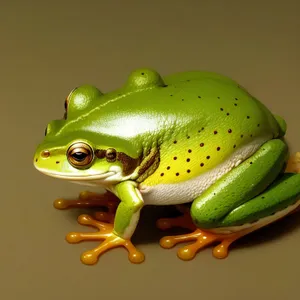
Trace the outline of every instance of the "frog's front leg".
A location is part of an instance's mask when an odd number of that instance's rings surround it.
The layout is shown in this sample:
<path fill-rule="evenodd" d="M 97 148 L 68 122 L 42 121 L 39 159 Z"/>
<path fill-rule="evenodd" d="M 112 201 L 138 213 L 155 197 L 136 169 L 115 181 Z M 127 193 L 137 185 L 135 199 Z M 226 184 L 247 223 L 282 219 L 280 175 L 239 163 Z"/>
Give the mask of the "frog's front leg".
<path fill-rule="evenodd" d="M 137 250 L 131 242 L 131 238 L 134 233 L 139 220 L 140 211 L 144 203 L 142 198 L 134 183 L 129 181 L 127 182 L 122 182 L 115 187 L 116 196 L 121 200 L 116 211 L 114 222 L 114 224 L 98 221 L 90 216 L 84 215 L 79 216 L 78 221 L 80 224 L 94 227 L 98 229 L 98 232 L 84 233 L 73 232 L 68 234 L 66 238 L 69 243 L 78 243 L 82 241 L 88 241 L 103 240 L 103 242 L 96 248 L 82 254 L 81 261 L 86 264 L 95 264 L 97 261 L 100 255 L 110 249 L 122 246 L 128 250 L 129 254 L 129 260 L 133 263 L 140 263 L 144 261 L 144 254 Z"/>
<path fill-rule="evenodd" d="M 287 146 L 280 140 L 273 140 L 263 145 L 261 149 L 235 169 L 212 185 L 209 189 L 194 201 L 191 207 L 191 217 L 197 228 L 193 233 L 176 236 L 169 236 L 161 239 L 161 246 L 165 248 L 170 248 L 179 243 L 184 242 L 195 241 L 194 243 L 178 250 L 178 257 L 184 260 L 189 260 L 193 258 L 199 250 L 215 242 L 221 242 L 213 251 L 214 256 L 218 258 L 225 258 L 228 254 L 228 247 L 235 241 L 243 236 L 275 221 L 288 214 L 299 206 L 300 190 L 300 174 L 290 174 L 278 175 L 282 172 L 287 153 Z"/>

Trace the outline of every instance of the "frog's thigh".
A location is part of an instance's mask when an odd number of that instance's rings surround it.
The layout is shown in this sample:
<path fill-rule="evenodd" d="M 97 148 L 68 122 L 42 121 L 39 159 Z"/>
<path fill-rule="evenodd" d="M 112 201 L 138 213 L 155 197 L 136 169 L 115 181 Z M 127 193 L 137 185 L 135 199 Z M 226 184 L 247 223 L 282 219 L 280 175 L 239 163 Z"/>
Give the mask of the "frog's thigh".
<path fill-rule="evenodd" d="M 249 201 L 243 204 L 228 214 L 221 222 L 220 226 L 225 227 L 241 226 L 246 227 L 256 226 L 260 223 L 270 223 L 294 211 L 300 205 L 300 174 L 296 174 L 286 173 L 281 176 L 261 194 L 255 197 Z M 259 220 L 263 220 L 263 222 L 258 222 Z"/>
<path fill-rule="evenodd" d="M 283 169 L 288 153 L 287 145 L 281 140 L 275 139 L 265 143 L 256 153 L 230 172 L 221 178 L 199 197 L 195 199 L 191 207 L 191 216 L 194 222 L 199 228 L 206 229 L 221 227 L 222 219 L 236 208 L 263 192 L 276 178 Z"/>

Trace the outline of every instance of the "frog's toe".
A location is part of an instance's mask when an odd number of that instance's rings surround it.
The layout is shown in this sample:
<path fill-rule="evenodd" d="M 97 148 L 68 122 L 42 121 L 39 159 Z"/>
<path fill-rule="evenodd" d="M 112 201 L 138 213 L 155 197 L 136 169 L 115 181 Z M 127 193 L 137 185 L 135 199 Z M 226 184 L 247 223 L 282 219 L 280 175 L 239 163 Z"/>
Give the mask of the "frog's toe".
<path fill-rule="evenodd" d="M 65 209 L 69 207 L 69 204 L 67 200 L 63 199 L 59 199 L 61 198 L 57 199 L 53 202 L 53 206 L 57 209 L 61 210 Z M 73 200 L 68 200 L 71 201 Z"/>
<path fill-rule="evenodd" d="M 215 241 L 210 238 L 207 237 L 209 236 L 202 231 L 198 229 L 195 230 L 195 231 L 191 233 L 173 236 L 169 236 L 163 237 L 160 241 L 161 248 L 162 247 L 166 249 L 169 249 L 180 243 L 193 241 L 195 242 L 187 246 L 180 248 L 177 253 L 178 257 L 183 260 L 189 260 L 193 259 L 197 251 Z"/>
<path fill-rule="evenodd" d="M 128 256 L 129 260 L 133 263 L 140 263 L 144 261 L 144 254 L 138 250 L 135 247 L 130 240 L 124 239 L 118 236 L 113 233 L 113 225 L 109 223 L 100 222 L 88 215 L 82 215 L 78 217 L 78 223 L 82 225 L 92 226 L 99 230 L 96 232 L 72 232 L 67 235 L 66 238 L 67 241 L 72 244 L 77 243 L 84 241 L 103 241 L 99 246 L 93 249 L 89 250 L 85 252 L 81 255 L 81 259 L 82 263 L 89 265 L 96 264 L 100 256 L 105 252 L 113 248 L 122 247 L 126 248 L 128 252 Z M 108 214 L 101 215 L 102 213 L 97 217 L 104 218 L 108 218 Z"/>
<path fill-rule="evenodd" d="M 242 231 L 234 233 L 226 234 L 217 234 L 205 231 L 198 229 L 191 233 L 174 236 L 169 236 L 163 237 L 160 241 L 160 246 L 167 249 L 171 248 L 180 243 L 193 241 L 193 243 L 184 247 L 180 248 L 177 253 L 178 257 L 183 260 L 190 260 L 194 258 L 198 251 L 203 249 L 216 242 L 220 242 L 213 250 L 213 256 L 220 259 L 228 257 L 229 251 L 229 246 L 235 241 L 249 232 L 247 231 Z"/>
<path fill-rule="evenodd" d="M 82 191 L 77 199 L 68 200 L 64 199 L 56 199 L 53 204 L 56 209 L 60 209 L 77 208 L 81 207 L 85 208 L 90 207 L 106 207 L 110 213 L 111 213 L 115 212 L 118 205 L 119 200 L 116 196 L 109 192 L 107 192 L 104 194 L 100 194 L 87 191 Z"/>

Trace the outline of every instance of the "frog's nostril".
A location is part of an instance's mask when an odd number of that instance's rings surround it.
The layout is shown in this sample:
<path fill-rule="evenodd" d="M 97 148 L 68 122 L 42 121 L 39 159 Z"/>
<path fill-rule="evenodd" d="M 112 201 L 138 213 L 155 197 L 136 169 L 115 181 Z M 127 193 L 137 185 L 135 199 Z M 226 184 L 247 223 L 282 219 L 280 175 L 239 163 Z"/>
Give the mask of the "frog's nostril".
<path fill-rule="evenodd" d="M 45 158 L 49 157 L 50 156 L 50 152 L 48 150 L 44 150 L 41 154 L 42 157 Z"/>

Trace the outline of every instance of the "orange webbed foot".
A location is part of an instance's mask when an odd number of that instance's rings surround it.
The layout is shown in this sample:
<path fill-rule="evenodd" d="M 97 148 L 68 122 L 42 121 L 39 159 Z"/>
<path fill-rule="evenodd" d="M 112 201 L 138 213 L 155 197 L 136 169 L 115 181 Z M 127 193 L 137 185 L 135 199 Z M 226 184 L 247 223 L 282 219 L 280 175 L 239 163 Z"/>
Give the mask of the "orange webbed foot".
<path fill-rule="evenodd" d="M 102 194 L 95 193 L 87 191 L 82 191 L 84 192 L 81 192 L 78 199 L 71 200 L 61 199 L 56 199 L 53 204 L 56 209 L 62 210 L 72 208 L 80 208 L 101 207 L 106 207 L 110 213 L 111 213 L 115 212 L 117 207 L 119 203 L 119 199 L 113 194 L 109 192 Z"/>
<path fill-rule="evenodd" d="M 213 256 L 220 259 L 227 257 L 229 252 L 229 246 L 236 240 L 245 234 L 238 233 L 226 234 L 217 234 L 205 231 L 198 229 L 191 233 L 174 236 L 169 236 L 163 237 L 160 241 L 160 246 L 166 249 L 169 249 L 180 243 L 193 241 L 194 243 L 181 248 L 178 250 L 177 255 L 180 259 L 185 260 L 190 260 L 194 258 L 198 251 L 216 242 L 220 242 L 213 250 Z"/>
<path fill-rule="evenodd" d="M 193 222 L 188 209 L 182 206 L 178 206 L 177 209 L 183 213 L 183 215 L 178 217 L 172 218 L 159 219 L 157 222 L 157 228 L 164 230 L 176 227 L 189 229 L 193 232 L 190 233 L 172 236 L 166 236 L 160 239 L 160 245 L 162 248 L 169 249 L 180 243 L 194 242 L 186 246 L 179 248 L 177 255 L 180 259 L 185 260 L 190 260 L 194 258 L 197 253 L 202 249 L 207 247 L 215 243 L 220 242 L 213 250 L 213 256 L 220 259 L 227 257 L 229 252 L 229 246 L 235 241 L 245 235 L 249 233 L 254 229 L 250 228 L 245 230 L 234 233 L 226 234 L 219 234 L 199 229 L 196 226 Z"/>
<path fill-rule="evenodd" d="M 113 233 L 113 228 L 112 219 L 110 219 L 110 223 L 106 223 L 97 220 L 88 215 L 80 215 L 78 218 L 78 223 L 82 225 L 91 226 L 96 228 L 99 230 L 96 232 L 92 232 L 88 233 L 84 232 L 71 232 L 66 236 L 66 240 L 70 243 L 78 243 L 84 241 L 103 241 L 99 246 L 91 250 L 85 252 L 81 255 L 81 259 L 82 263 L 89 265 L 96 264 L 100 256 L 105 252 L 111 249 L 118 247 L 122 247 L 126 248 L 128 252 L 128 256 L 129 260 L 133 263 L 140 263 L 144 261 L 144 254 L 138 250 L 136 248 L 130 241 L 122 238 Z M 108 219 L 112 217 L 112 216 L 106 213 L 96 213 L 96 218 L 102 219 Z"/>

